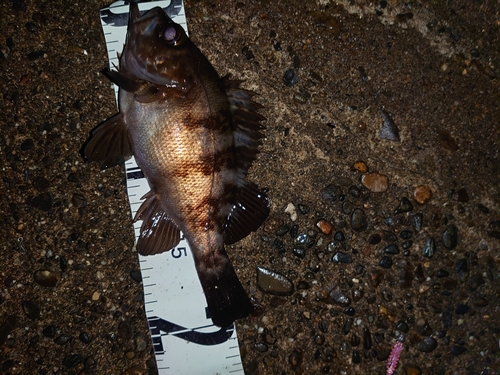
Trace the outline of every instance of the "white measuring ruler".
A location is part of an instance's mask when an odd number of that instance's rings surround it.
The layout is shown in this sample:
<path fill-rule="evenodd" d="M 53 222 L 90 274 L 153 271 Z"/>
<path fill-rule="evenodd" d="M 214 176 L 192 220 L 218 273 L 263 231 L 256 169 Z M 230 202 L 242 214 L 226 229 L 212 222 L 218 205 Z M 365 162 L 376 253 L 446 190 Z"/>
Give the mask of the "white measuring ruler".
<path fill-rule="evenodd" d="M 244 374 L 243 370 L 234 323 L 230 327 L 222 328 L 213 325 L 206 313 L 206 300 L 195 269 L 194 262 L 188 243 L 182 236 L 179 244 L 173 249 L 158 255 L 145 257 L 139 255 L 145 299 L 145 308 L 158 367 L 159 375 L 170 374 L 208 375 L 213 374 Z M 106 8 L 101 9 L 101 21 L 106 41 L 110 68 L 119 65 L 117 53 L 121 53 L 125 41 L 128 22 L 129 5 L 119 1 Z M 133 157 L 125 163 L 129 201 L 133 217 L 143 201 L 139 199 L 150 190 L 148 183 Z M 166 0 L 139 4 L 140 11 L 145 11 L 159 5 L 177 23 L 187 31 L 186 19 L 182 0 Z M 141 220 L 135 224 L 135 238 L 139 236 Z M 118 98 L 118 87 L 115 85 L 115 94 Z"/>

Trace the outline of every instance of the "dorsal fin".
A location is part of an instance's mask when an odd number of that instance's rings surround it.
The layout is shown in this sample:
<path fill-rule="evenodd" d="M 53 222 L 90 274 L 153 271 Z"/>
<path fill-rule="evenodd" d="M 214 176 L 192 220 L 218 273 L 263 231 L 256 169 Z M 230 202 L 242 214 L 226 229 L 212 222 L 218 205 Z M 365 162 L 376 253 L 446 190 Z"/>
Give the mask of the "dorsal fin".
<path fill-rule="evenodd" d="M 253 101 L 254 92 L 240 88 L 242 81 L 236 80 L 229 80 L 227 76 L 222 79 L 228 98 L 233 128 L 234 140 L 236 152 L 235 159 L 237 172 L 235 200 L 224 226 L 224 243 L 229 244 L 237 242 L 258 228 L 267 217 L 270 211 L 268 197 L 252 182 L 246 180 L 246 175 L 252 163 L 256 158 L 259 151 L 260 141 L 264 136 L 261 132 L 265 127 L 260 123 L 266 118 L 257 112 L 264 106 Z"/>
<path fill-rule="evenodd" d="M 254 92 L 239 88 L 240 84 L 244 81 L 235 80 L 231 80 L 226 76 L 222 78 L 230 106 L 230 110 L 233 126 L 235 147 L 236 149 L 236 166 L 246 175 L 253 161 L 255 160 L 258 153 L 258 148 L 261 144 L 260 140 L 265 136 L 260 132 L 265 128 L 260 122 L 266 118 L 256 111 L 264 107 L 253 101 L 252 97 L 256 95 Z"/>

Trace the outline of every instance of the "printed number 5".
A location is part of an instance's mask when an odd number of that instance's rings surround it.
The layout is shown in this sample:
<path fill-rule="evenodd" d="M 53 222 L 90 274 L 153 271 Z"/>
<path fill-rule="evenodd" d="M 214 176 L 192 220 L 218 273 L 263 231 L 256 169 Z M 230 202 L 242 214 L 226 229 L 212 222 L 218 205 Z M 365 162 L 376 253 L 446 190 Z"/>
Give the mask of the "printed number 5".
<path fill-rule="evenodd" d="M 181 257 L 182 256 L 187 256 L 187 251 L 185 247 L 176 247 L 171 250 L 172 256 L 173 258 L 177 259 Z"/>

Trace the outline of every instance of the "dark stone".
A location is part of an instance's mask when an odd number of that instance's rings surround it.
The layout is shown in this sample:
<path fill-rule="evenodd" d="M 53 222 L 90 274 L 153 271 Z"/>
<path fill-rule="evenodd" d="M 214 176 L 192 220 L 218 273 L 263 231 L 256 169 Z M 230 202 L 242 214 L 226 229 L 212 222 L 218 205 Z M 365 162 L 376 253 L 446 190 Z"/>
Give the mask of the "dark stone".
<path fill-rule="evenodd" d="M 368 272 L 369 279 L 368 280 L 370 285 L 375 288 L 378 287 L 378 286 L 383 279 L 384 277 L 384 272 L 380 270 L 376 269 L 373 269 Z"/>
<path fill-rule="evenodd" d="M 418 213 L 414 215 L 413 215 L 411 220 L 412 226 L 415 232 L 419 232 L 423 227 L 423 215 L 422 213 Z"/>
<path fill-rule="evenodd" d="M 29 61 L 34 61 L 44 56 L 45 52 L 46 51 L 40 50 L 38 51 L 33 51 L 28 54 L 27 57 Z"/>
<path fill-rule="evenodd" d="M 264 343 L 255 343 L 254 346 L 255 349 L 259 352 L 263 353 L 267 351 L 268 350 L 268 346 Z"/>
<path fill-rule="evenodd" d="M 455 263 L 455 270 L 457 273 L 460 279 L 460 280 L 464 280 L 468 272 L 468 268 L 467 259 L 464 258 L 459 260 Z"/>
<path fill-rule="evenodd" d="M 384 248 L 384 253 L 392 255 L 399 254 L 400 252 L 397 245 L 395 244 L 390 244 Z"/>
<path fill-rule="evenodd" d="M 34 143 L 33 139 L 26 139 L 26 140 L 22 142 L 20 147 L 22 151 L 26 151 L 34 149 L 35 146 Z"/>
<path fill-rule="evenodd" d="M 290 230 L 290 226 L 287 224 L 286 224 L 282 226 L 275 231 L 274 234 L 278 236 L 282 236 L 289 232 Z"/>
<path fill-rule="evenodd" d="M 139 270 L 135 270 L 130 272 L 130 277 L 135 281 L 139 283 L 142 282 L 142 275 L 140 271 Z"/>
<path fill-rule="evenodd" d="M 413 244 L 413 241 L 411 240 L 410 240 L 403 242 L 401 245 L 401 246 L 404 250 L 408 250 Z"/>
<path fill-rule="evenodd" d="M 46 287 L 54 287 L 56 286 L 58 281 L 58 277 L 56 273 L 49 270 L 41 269 L 43 270 L 37 270 L 34 274 L 34 281 L 41 286 Z"/>
<path fill-rule="evenodd" d="M 351 302 L 349 297 L 343 293 L 340 289 L 336 288 L 329 292 L 329 295 L 335 304 L 345 307 L 349 306 Z"/>
<path fill-rule="evenodd" d="M 42 330 L 42 334 L 46 337 L 47 337 L 51 338 L 55 336 L 56 331 L 56 327 L 53 325 L 49 325 Z"/>
<path fill-rule="evenodd" d="M 412 237 L 413 233 L 411 230 L 404 230 L 399 233 L 399 237 L 404 240 L 408 240 Z"/>
<path fill-rule="evenodd" d="M 431 237 L 432 238 L 428 238 L 424 246 L 423 251 L 423 255 L 426 257 L 430 258 L 434 255 L 436 248 L 435 240 Z"/>
<path fill-rule="evenodd" d="M 40 309 L 36 303 L 30 300 L 28 300 L 22 302 L 22 307 L 24 312 L 28 318 L 32 320 L 39 319 L 40 317 Z"/>
<path fill-rule="evenodd" d="M 298 206 L 297 207 L 299 212 L 304 215 L 308 214 L 310 209 L 309 208 L 307 205 L 302 204 L 298 204 Z"/>
<path fill-rule="evenodd" d="M 67 270 L 68 266 L 68 262 L 65 256 L 61 255 L 59 259 L 60 267 L 61 271 L 65 272 Z"/>
<path fill-rule="evenodd" d="M 368 239 L 368 243 L 371 245 L 375 245 L 381 242 L 382 239 L 380 235 L 378 234 L 372 234 Z"/>
<path fill-rule="evenodd" d="M 457 345 L 451 345 L 450 350 L 451 354 L 457 356 L 462 354 L 468 350 L 465 347 Z"/>
<path fill-rule="evenodd" d="M 404 333 L 408 333 L 409 331 L 409 327 L 407 323 L 403 321 L 401 321 L 397 324 L 396 329 L 397 329 Z"/>
<path fill-rule="evenodd" d="M 333 255 L 332 260 L 335 263 L 352 263 L 352 258 L 349 254 L 342 252 L 338 252 Z"/>
<path fill-rule="evenodd" d="M 393 263 L 392 259 L 389 257 L 385 256 L 380 260 L 379 265 L 382 267 L 387 269 L 391 267 Z"/>
<path fill-rule="evenodd" d="M 361 357 L 358 351 L 357 350 L 353 350 L 352 358 L 352 362 L 355 364 L 357 364 L 361 363 Z"/>
<path fill-rule="evenodd" d="M 417 350 L 418 350 L 425 353 L 430 353 L 436 349 L 438 344 L 436 340 L 432 337 L 428 337 L 423 340 L 417 344 Z"/>
<path fill-rule="evenodd" d="M 67 356 L 66 356 L 63 361 L 63 365 L 68 368 L 71 368 L 76 366 L 82 362 L 82 356 L 79 354 L 71 354 Z"/>
<path fill-rule="evenodd" d="M 459 315 L 467 314 L 468 313 L 470 309 L 468 305 L 464 304 L 458 304 L 455 308 L 455 313 Z"/>
<path fill-rule="evenodd" d="M 386 111 L 382 109 L 383 123 L 378 135 L 380 139 L 382 139 L 399 142 L 400 140 L 399 131 L 397 126 L 391 117 Z"/>
<path fill-rule="evenodd" d="M 447 277 L 449 276 L 449 272 L 448 271 L 443 269 L 439 269 L 436 273 L 436 275 L 438 278 L 442 278 Z"/>
<path fill-rule="evenodd" d="M 245 56 L 247 60 L 250 60 L 254 58 L 255 56 L 253 52 L 252 52 L 248 46 L 246 46 L 242 48 L 242 54 Z"/>
<path fill-rule="evenodd" d="M 338 187 L 334 185 L 329 185 L 322 191 L 322 195 L 325 200 L 328 200 L 333 203 L 334 202 L 336 201 L 340 192 Z"/>
<path fill-rule="evenodd" d="M 42 193 L 35 197 L 30 200 L 29 204 L 33 207 L 39 209 L 43 211 L 50 211 L 54 203 L 54 198 L 52 193 L 50 192 L 44 192 L 46 193 Z"/>
<path fill-rule="evenodd" d="M 276 238 L 273 242 L 273 246 L 278 252 L 278 254 L 282 254 L 286 251 L 284 246 L 283 241 L 280 240 Z"/>
<path fill-rule="evenodd" d="M 337 231 L 334 235 L 334 240 L 337 241 L 341 241 L 339 242 L 345 241 L 345 236 L 343 232 L 341 231 Z"/>
<path fill-rule="evenodd" d="M 349 307 L 344 310 L 344 314 L 348 315 L 349 316 L 354 316 L 355 314 L 355 310 L 352 306 L 350 307 Z"/>
<path fill-rule="evenodd" d="M 342 333 L 345 335 L 347 335 L 350 331 L 354 320 L 352 319 L 354 318 L 348 318 L 345 322 L 342 329 Z"/>
<path fill-rule="evenodd" d="M 85 332 L 81 332 L 79 336 L 79 340 L 84 343 L 87 344 L 90 342 L 90 338 L 88 334 Z"/>
<path fill-rule="evenodd" d="M 363 346 L 365 350 L 367 350 L 371 349 L 372 345 L 371 334 L 368 328 L 364 327 L 366 328 L 363 328 Z"/>
<path fill-rule="evenodd" d="M 295 85 L 298 81 L 299 80 L 293 69 L 289 68 L 285 71 L 283 78 L 283 81 L 286 86 L 291 87 Z"/>
<path fill-rule="evenodd" d="M 353 230 L 359 232 L 363 231 L 367 229 L 368 225 L 367 219 L 364 210 L 357 208 L 352 212 L 351 217 L 351 226 Z"/>
<path fill-rule="evenodd" d="M 455 248 L 457 246 L 458 240 L 458 230 L 456 226 L 452 224 L 447 226 L 442 235 L 442 238 L 443 244 L 446 248 L 451 250 Z"/>
<path fill-rule="evenodd" d="M 72 341 L 72 337 L 66 334 L 62 334 L 55 338 L 54 341 L 55 343 L 62 346 Z"/>
<path fill-rule="evenodd" d="M 346 201 L 342 203 L 342 210 L 344 214 L 349 215 L 351 214 L 354 208 L 354 206 L 352 202 Z"/>
<path fill-rule="evenodd" d="M 477 207 L 479 211 L 485 214 L 488 214 L 490 210 L 489 209 L 489 208 L 481 204 L 478 204 Z"/>
<path fill-rule="evenodd" d="M 306 252 L 304 248 L 302 247 L 295 247 L 294 249 L 293 247 L 292 253 L 297 257 L 301 259 L 305 258 L 306 254 Z"/>
<path fill-rule="evenodd" d="M 405 213 L 413 210 L 413 206 L 409 199 L 405 197 L 403 197 L 400 202 L 398 207 L 394 210 L 394 214 L 396 215 L 401 213 Z"/>

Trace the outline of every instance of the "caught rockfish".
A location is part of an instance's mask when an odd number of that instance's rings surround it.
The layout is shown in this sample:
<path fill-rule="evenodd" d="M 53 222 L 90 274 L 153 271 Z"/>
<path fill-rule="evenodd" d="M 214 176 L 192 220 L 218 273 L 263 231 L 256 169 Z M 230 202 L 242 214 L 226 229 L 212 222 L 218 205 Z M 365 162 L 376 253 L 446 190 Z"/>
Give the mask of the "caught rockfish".
<path fill-rule="evenodd" d="M 151 188 L 133 220 L 143 220 L 137 247 L 138 252 L 143 255 L 158 254 L 177 246 L 182 231 L 192 250 L 196 269 L 207 300 L 208 309 L 214 324 L 221 326 L 230 325 L 234 320 L 248 316 L 253 310 L 253 305 L 239 280 L 223 246 L 234 243 L 257 229 L 269 215 L 269 203 L 265 194 L 253 183 L 246 179 L 247 171 L 257 155 L 264 127 L 259 123 L 265 118 L 256 111 L 263 107 L 251 100 L 255 93 L 239 88 L 240 82 L 220 77 L 207 59 L 188 37 L 181 26 L 175 23 L 158 6 L 142 15 L 136 3 L 131 3 L 126 43 L 121 57 L 118 71 L 108 71 L 107 75 L 119 88 L 119 113 L 95 128 L 84 150 L 86 160 L 102 162 L 106 167 L 116 165 L 134 155 Z"/>

